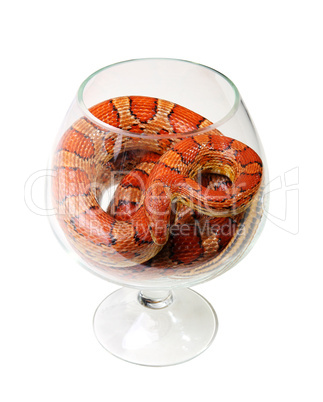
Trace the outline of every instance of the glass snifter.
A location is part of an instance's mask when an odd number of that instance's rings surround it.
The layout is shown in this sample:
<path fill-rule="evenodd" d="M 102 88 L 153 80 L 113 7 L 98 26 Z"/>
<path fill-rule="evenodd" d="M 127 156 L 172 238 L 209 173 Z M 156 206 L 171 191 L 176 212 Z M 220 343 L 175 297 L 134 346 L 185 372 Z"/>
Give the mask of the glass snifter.
<path fill-rule="evenodd" d="M 59 241 L 85 267 L 102 278 L 123 286 L 104 300 L 97 309 L 94 318 L 94 329 L 99 342 L 111 353 L 127 361 L 143 365 L 160 366 L 180 363 L 195 357 L 209 346 L 217 332 L 217 317 L 211 305 L 200 295 L 188 287 L 214 278 L 236 265 L 252 248 L 264 225 L 264 189 L 267 182 L 267 170 L 264 153 L 258 135 L 236 87 L 227 77 L 217 71 L 205 66 L 182 60 L 166 59 L 137 59 L 108 66 L 94 73 L 83 82 L 69 110 L 53 147 L 50 164 L 52 171 L 47 188 L 48 207 L 56 211 L 49 220 Z"/>

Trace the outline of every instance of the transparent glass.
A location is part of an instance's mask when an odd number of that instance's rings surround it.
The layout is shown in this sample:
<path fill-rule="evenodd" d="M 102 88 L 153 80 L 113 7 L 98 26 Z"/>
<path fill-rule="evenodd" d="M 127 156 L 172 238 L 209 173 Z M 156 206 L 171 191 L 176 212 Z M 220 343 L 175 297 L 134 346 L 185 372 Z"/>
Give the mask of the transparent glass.
<path fill-rule="evenodd" d="M 208 346 L 216 333 L 217 319 L 212 307 L 198 294 L 185 288 L 214 278 L 236 265 L 252 248 L 264 225 L 264 190 L 267 180 L 267 170 L 263 149 L 258 135 L 236 87 L 227 77 L 213 69 L 187 61 L 170 59 L 138 59 L 111 65 L 94 73 L 83 82 L 66 116 L 54 145 L 51 162 L 53 173 L 48 182 L 48 205 L 54 212 L 50 218 L 53 229 L 61 244 L 85 267 L 106 280 L 127 287 L 109 296 L 99 307 L 95 316 L 94 326 L 97 337 L 104 347 L 117 356 L 137 364 L 158 365 L 174 364 L 193 358 Z"/>

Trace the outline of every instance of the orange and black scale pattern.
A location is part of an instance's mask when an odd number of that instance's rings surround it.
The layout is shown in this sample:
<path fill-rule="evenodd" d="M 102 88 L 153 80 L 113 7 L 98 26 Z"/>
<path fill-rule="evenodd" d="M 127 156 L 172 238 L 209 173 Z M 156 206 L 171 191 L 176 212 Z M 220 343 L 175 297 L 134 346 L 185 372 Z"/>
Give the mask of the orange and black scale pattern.
<path fill-rule="evenodd" d="M 91 108 L 90 112 L 99 120 L 114 127 L 101 126 L 84 117 L 78 120 L 65 133 L 58 144 L 54 158 L 53 200 L 58 212 L 58 220 L 70 243 L 77 253 L 91 265 L 105 270 L 122 268 L 122 275 L 128 275 L 147 270 L 162 273 L 173 268 L 186 270 L 187 274 L 195 269 L 203 270 L 203 265 L 219 255 L 234 238 L 241 220 L 258 192 L 262 177 L 262 162 L 259 156 L 249 147 L 237 140 L 223 136 L 218 130 L 212 129 L 208 133 L 185 137 L 183 134 L 212 125 L 210 121 L 182 106 L 160 99 L 137 96 L 125 96 L 105 101 Z M 100 199 L 105 189 L 116 185 L 118 185 L 107 211 L 101 208 Z M 228 225 L 232 229 L 227 234 L 220 229 Z M 126 130 L 129 135 L 116 131 L 113 127 Z"/>

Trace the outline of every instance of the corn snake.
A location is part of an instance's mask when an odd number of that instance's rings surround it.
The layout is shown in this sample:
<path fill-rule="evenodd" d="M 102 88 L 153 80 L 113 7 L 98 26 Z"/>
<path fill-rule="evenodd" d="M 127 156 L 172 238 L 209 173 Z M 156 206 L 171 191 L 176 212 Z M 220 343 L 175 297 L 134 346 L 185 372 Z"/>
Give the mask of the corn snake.
<path fill-rule="evenodd" d="M 128 136 L 104 130 L 85 117 L 80 118 L 67 130 L 57 146 L 54 159 L 53 201 L 58 211 L 58 220 L 72 247 L 89 264 L 104 270 L 120 268 L 125 276 L 137 272 L 156 270 L 162 275 L 168 270 L 175 272 L 179 269 L 188 275 L 209 266 L 211 261 L 228 251 L 228 245 L 239 242 L 236 235 L 239 226 L 255 203 L 262 179 L 262 161 L 256 152 L 238 140 L 224 136 L 216 129 L 183 139 L 180 135 L 213 124 L 198 114 L 174 103 L 154 98 L 132 96 L 116 98 L 103 102 L 91 108 L 90 112 L 102 122 L 129 132 Z M 119 184 L 106 213 L 102 208 L 99 201 L 105 189 L 115 183 Z M 221 233 L 221 228 L 230 224 L 231 233 Z"/>

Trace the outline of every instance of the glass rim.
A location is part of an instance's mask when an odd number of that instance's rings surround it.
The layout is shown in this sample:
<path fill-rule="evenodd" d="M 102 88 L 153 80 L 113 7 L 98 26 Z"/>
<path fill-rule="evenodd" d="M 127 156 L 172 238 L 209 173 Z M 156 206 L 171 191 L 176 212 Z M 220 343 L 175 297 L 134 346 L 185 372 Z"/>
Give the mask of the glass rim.
<path fill-rule="evenodd" d="M 197 135 L 217 128 L 229 120 L 237 111 L 241 99 L 240 94 L 235 84 L 226 76 L 217 70 L 199 63 L 194 62 L 182 59 L 168 58 L 161 58 L 158 57 L 154 58 L 139 58 L 126 60 L 111 64 L 96 71 L 86 78 L 79 87 L 77 94 L 77 102 L 85 117 L 98 126 L 106 131 L 127 136 L 136 137 L 155 138 L 185 137 Z M 139 61 L 151 61 L 154 60 L 164 60 L 187 63 L 207 69 L 220 76 L 228 83 L 233 90 L 235 97 L 233 105 L 229 111 L 222 118 L 208 126 L 183 133 L 179 132 L 168 134 L 160 134 L 134 133 L 108 124 L 102 121 L 93 115 L 86 106 L 84 102 L 83 96 L 86 85 L 97 75 L 110 68 L 123 64 Z"/>

